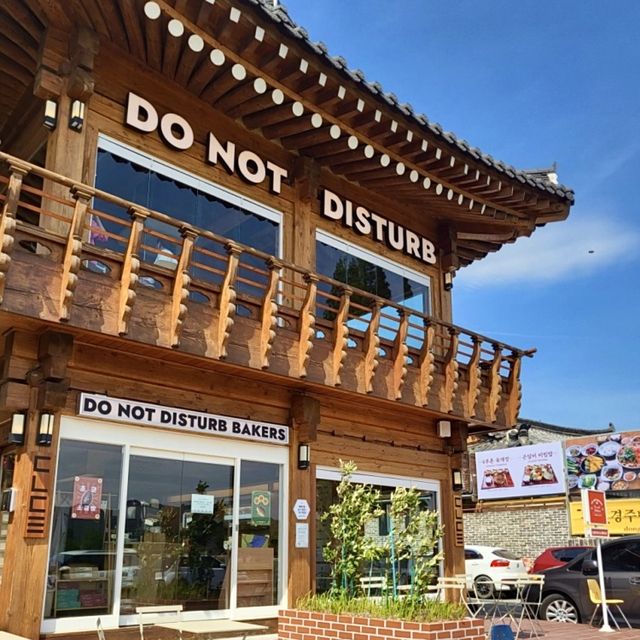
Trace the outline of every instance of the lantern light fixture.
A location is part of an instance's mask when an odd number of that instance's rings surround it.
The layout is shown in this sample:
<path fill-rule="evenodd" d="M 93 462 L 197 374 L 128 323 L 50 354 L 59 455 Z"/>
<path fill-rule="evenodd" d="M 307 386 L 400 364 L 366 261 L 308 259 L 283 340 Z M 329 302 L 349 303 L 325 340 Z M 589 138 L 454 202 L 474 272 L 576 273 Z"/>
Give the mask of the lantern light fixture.
<path fill-rule="evenodd" d="M 298 466 L 297 464 L 299 470 L 305 470 L 309 468 L 310 464 L 310 444 L 299 444 L 298 447 Z"/>
<path fill-rule="evenodd" d="M 78 100 L 74 100 L 71 105 L 69 121 L 69 128 L 75 131 L 80 132 L 83 126 L 85 117 L 85 105 L 82 101 Z"/>
<path fill-rule="evenodd" d="M 452 486 L 453 491 L 458 491 L 462 490 L 463 486 L 462 470 L 453 468 L 451 472 Z"/>
<path fill-rule="evenodd" d="M 49 99 L 45 101 L 45 106 L 43 122 L 44 126 L 50 130 L 54 130 L 57 124 L 58 103 L 54 100 Z"/>
<path fill-rule="evenodd" d="M 43 446 L 49 446 L 52 444 L 55 415 L 44 411 L 41 415 L 40 420 L 39 431 L 37 441 L 38 445 Z"/>
<path fill-rule="evenodd" d="M 14 413 L 11 420 L 11 429 L 8 438 L 9 443 L 19 445 L 24 444 L 26 413 Z"/>

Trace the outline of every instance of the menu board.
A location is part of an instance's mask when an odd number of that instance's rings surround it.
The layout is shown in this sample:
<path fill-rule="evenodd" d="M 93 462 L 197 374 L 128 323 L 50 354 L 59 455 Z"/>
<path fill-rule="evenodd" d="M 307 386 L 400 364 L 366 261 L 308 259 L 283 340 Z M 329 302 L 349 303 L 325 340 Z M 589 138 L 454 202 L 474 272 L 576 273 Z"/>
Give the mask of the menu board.
<path fill-rule="evenodd" d="M 565 449 L 568 489 L 570 493 L 576 493 L 583 489 L 595 489 L 610 492 L 640 489 L 640 432 L 611 433 L 565 440 Z"/>
<path fill-rule="evenodd" d="M 562 446 L 560 442 L 549 443 L 481 452 L 476 452 L 476 466 L 478 495 L 479 499 L 493 499 L 565 493 L 565 482 Z"/>

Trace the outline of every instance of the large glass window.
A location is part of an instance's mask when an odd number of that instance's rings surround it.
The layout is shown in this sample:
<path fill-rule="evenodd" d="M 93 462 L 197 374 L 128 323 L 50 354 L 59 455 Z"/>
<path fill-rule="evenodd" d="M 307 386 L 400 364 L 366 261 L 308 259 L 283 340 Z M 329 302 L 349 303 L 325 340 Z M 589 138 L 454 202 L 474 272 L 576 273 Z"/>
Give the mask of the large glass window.
<path fill-rule="evenodd" d="M 430 296 L 429 277 L 409 269 L 356 247 L 323 232 L 318 232 L 316 246 L 316 270 L 321 274 L 350 286 L 391 301 L 409 310 L 409 326 L 407 342 L 411 347 L 419 349 L 422 343 L 423 335 L 421 328 L 423 324 L 422 318 L 410 312 L 415 311 L 422 314 L 430 314 Z M 356 330 L 365 331 L 371 314 L 361 308 L 370 308 L 370 299 L 354 294 L 351 298 L 351 314 L 359 316 L 348 321 L 349 326 Z M 383 306 L 381 310 L 383 317 L 380 330 L 380 336 L 393 341 L 398 325 L 398 314 L 396 308 Z M 320 282 L 319 289 L 329 295 L 326 306 L 337 308 L 339 293 L 335 288 Z M 325 309 L 322 316 L 327 320 L 334 320 L 333 312 Z"/>
<path fill-rule="evenodd" d="M 361 474 L 353 475 L 353 481 L 371 485 L 381 493 L 379 505 L 383 512 L 382 516 L 366 524 L 366 533 L 380 545 L 391 544 L 389 521 L 389 511 L 391 496 L 397 486 L 416 486 L 421 492 L 421 504 L 423 509 L 438 510 L 438 494 L 435 483 Z M 324 560 L 323 549 L 330 540 L 330 520 L 322 520 L 320 516 L 328 512 L 330 505 L 338 500 L 337 489 L 339 482 L 339 473 L 331 470 L 320 470 L 316 482 L 316 592 L 325 592 L 331 588 L 331 566 Z M 386 565 L 384 560 L 370 562 L 367 566 L 361 567 L 363 574 L 374 578 L 379 577 L 390 579 L 390 567 Z M 400 574 L 397 578 L 400 585 L 411 585 L 411 567 L 409 561 L 402 561 L 400 568 Z"/>
<path fill-rule="evenodd" d="M 116 554 L 122 457 L 122 447 L 101 444 L 71 441 L 65 441 L 59 452 L 45 608 L 45 617 L 56 618 L 110 613 L 114 600 Z"/>

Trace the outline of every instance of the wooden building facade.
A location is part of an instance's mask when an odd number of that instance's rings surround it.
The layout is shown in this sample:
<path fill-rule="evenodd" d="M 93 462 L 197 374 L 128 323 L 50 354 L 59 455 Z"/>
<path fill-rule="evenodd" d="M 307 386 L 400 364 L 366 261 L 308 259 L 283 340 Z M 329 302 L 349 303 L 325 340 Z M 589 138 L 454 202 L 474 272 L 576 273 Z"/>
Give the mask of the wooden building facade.
<path fill-rule="evenodd" d="M 512 427 L 520 404 L 520 367 L 527 352 L 452 324 L 451 299 L 454 271 L 549 222 L 566 218 L 574 194 L 541 175 L 516 170 L 467 145 L 334 58 L 267 0 L 5 0 L 0 8 L 0 328 L 2 332 L 0 386 L 2 484 L 0 628 L 29 637 L 93 629 L 99 616 L 107 629 L 134 624 L 135 606 L 171 602 L 184 604 L 187 618 L 266 618 L 326 581 L 317 516 L 331 501 L 340 459 L 354 459 L 363 478 L 387 491 L 396 486 L 418 486 L 446 524 L 444 572 L 463 570 L 462 507 L 451 473 L 460 468 L 467 433 Z"/>

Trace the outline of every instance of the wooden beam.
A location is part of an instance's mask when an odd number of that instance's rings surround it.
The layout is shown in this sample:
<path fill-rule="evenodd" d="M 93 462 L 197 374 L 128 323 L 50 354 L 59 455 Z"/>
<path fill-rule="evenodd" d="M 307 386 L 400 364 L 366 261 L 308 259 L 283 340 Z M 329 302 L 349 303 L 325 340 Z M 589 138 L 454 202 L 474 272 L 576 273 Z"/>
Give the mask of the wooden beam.
<path fill-rule="evenodd" d="M 476 407 L 480 391 L 481 379 L 481 372 L 480 368 L 481 342 L 475 335 L 472 335 L 473 349 L 467 368 L 468 374 L 468 385 L 463 398 L 463 407 L 464 415 L 470 418 L 475 416 L 476 412 Z"/>
<path fill-rule="evenodd" d="M 379 351 L 380 339 L 378 333 L 381 315 L 381 304 L 377 299 L 372 307 L 371 317 L 365 334 L 364 345 L 364 358 L 363 365 L 361 369 L 362 381 L 358 381 L 363 388 L 365 393 L 372 393 L 374 376 L 379 363 Z"/>
<path fill-rule="evenodd" d="M 16 160 L 8 162 L 11 173 L 8 184 L 7 191 L 0 219 L 0 305 L 3 301 L 6 282 L 7 272 L 10 266 L 14 242 L 14 235 L 16 224 L 16 215 L 24 176 L 29 172 L 29 166 Z"/>
<path fill-rule="evenodd" d="M 457 359 L 458 345 L 459 339 L 457 330 L 453 328 L 449 328 L 449 346 L 445 358 L 443 370 L 443 382 L 439 390 L 439 399 L 440 411 L 444 413 L 449 413 L 453 411 L 455 397 L 458 386 L 459 367 Z"/>
<path fill-rule="evenodd" d="M 487 373 L 488 383 L 488 391 L 485 402 L 485 420 L 490 423 L 496 422 L 498 407 L 500 403 L 502 387 L 502 383 L 500 373 L 500 369 L 502 358 L 502 350 L 498 345 L 493 345 L 494 355 Z"/>
<path fill-rule="evenodd" d="M 315 320 L 316 306 L 317 286 L 318 278 L 315 274 L 307 273 L 304 277 L 306 284 L 306 292 L 305 299 L 299 313 L 299 321 L 298 366 L 298 376 L 303 379 L 307 374 L 307 366 L 309 361 L 315 335 Z"/>
<path fill-rule="evenodd" d="M 394 342 L 392 353 L 393 363 L 393 381 L 391 391 L 395 400 L 401 399 L 402 395 L 402 391 L 407 373 L 407 360 L 408 348 L 406 341 L 408 330 L 408 315 L 404 310 L 400 310 L 400 322 Z"/>
<path fill-rule="evenodd" d="M 269 281 L 266 288 L 260 313 L 260 366 L 263 370 L 269 367 L 269 356 L 271 352 L 276 333 L 278 306 L 277 302 L 278 286 L 280 279 L 280 270 L 282 266 L 275 258 L 267 263 L 269 271 Z"/>
<path fill-rule="evenodd" d="M 513 352 L 511 356 L 511 365 L 507 381 L 505 413 L 505 423 L 508 427 L 516 425 L 521 403 L 521 388 L 520 375 L 522 360 L 522 354 L 518 352 Z"/>
<path fill-rule="evenodd" d="M 414 386 L 414 394 L 417 406 L 426 407 L 429 405 L 429 395 L 434 377 L 435 365 L 435 357 L 433 351 L 435 336 L 435 328 L 433 323 L 429 321 L 425 321 L 424 340 L 418 360 L 418 372 Z"/>
<path fill-rule="evenodd" d="M 59 317 L 61 321 L 69 321 L 74 295 L 77 284 L 79 271 L 80 271 L 85 220 L 89 203 L 94 194 L 90 191 L 76 185 L 71 190 L 71 194 L 75 202 L 73 216 L 69 228 L 62 271 L 59 304 Z"/>
<path fill-rule="evenodd" d="M 348 324 L 350 300 L 352 292 L 351 288 L 344 286 L 341 292 L 339 307 L 335 315 L 333 331 L 333 341 L 327 378 L 327 384 L 335 386 L 341 386 L 341 381 L 340 374 L 347 354 L 349 335 L 349 328 Z"/>
<path fill-rule="evenodd" d="M 237 297 L 236 284 L 239 261 L 242 249 L 236 242 L 230 241 L 225 246 L 228 256 L 226 273 L 219 293 L 218 316 L 205 331 L 206 341 L 206 356 L 218 359 L 225 359 L 227 355 L 227 346 L 231 330 L 235 321 L 236 306 L 235 302 Z"/>
<path fill-rule="evenodd" d="M 139 280 L 139 272 L 140 266 L 139 249 L 144 228 L 144 223 L 148 214 L 137 207 L 132 207 L 128 210 L 132 220 L 129 238 L 123 264 L 121 276 L 118 313 L 118 332 L 120 336 L 128 334 L 130 316 L 137 296 L 136 290 Z"/>
<path fill-rule="evenodd" d="M 180 255 L 175 273 L 172 294 L 170 329 L 170 338 L 169 343 L 172 348 L 177 348 L 180 344 L 182 329 L 188 308 L 187 304 L 190 292 L 191 278 L 189 274 L 189 268 L 194 244 L 198 235 L 197 231 L 189 227 L 183 227 L 181 233 L 183 238 Z"/>

